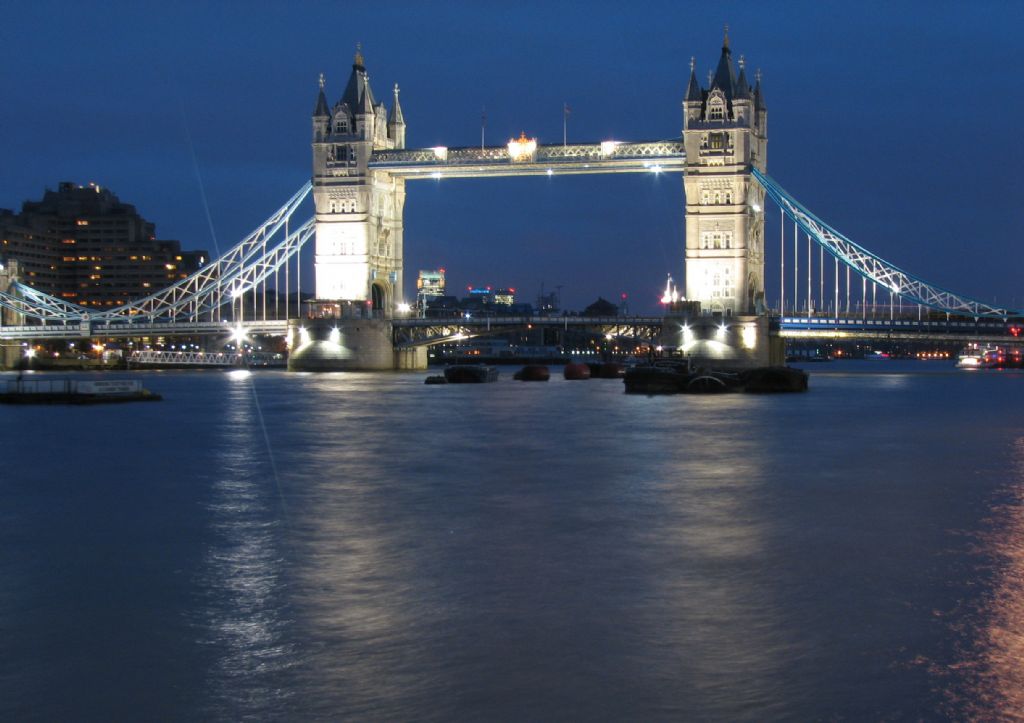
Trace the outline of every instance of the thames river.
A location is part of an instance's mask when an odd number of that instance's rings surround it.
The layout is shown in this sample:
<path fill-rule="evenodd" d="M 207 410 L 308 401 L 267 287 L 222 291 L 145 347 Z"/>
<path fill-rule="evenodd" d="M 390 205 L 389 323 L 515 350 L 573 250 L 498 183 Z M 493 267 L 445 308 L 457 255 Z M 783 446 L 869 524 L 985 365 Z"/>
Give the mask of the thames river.
<path fill-rule="evenodd" d="M 163 403 L 86 407 L 0 407 L 0 719 L 9 720 L 624 720 L 822 720 L 1013 719 L 1024 704 L 1024 372 L 957 372 L 949 362 L 848 362 L 809 365 L 812 389 L 804 395 L 630 396 L 617 380 L 514 382 L 511 367 L 490 385 L 424 386 L 425 373 L 304 375 L 279 372 L 153 372 L 138 375 Z"/>

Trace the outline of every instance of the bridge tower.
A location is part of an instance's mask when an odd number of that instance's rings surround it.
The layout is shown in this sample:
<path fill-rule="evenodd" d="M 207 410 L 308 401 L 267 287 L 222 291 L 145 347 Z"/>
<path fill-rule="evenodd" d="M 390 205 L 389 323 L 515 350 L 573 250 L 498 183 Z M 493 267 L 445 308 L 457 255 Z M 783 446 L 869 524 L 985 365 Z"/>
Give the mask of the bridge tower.
<path fill-rule="evenodd" d="M 313 190 L 316 217 L 315 260 L 316 299 L 319 303 L 334 302 L 340 307 L 369 303 L 377 316 L 390 314 L 396 304 L 402 301 L 404 180 L 385 173 L 371 171 L 368 166 L 373 150 L 405 148 L 405 121 L 399 101 L 399 88 L 395 84 L 393 105 L 389 115 L 383 103 L 375 100 L 361 50 L 357 47 L 350 76 L 342 96 L 332 107 L 328 106 L 322 74 L 320 88 L 312 118 Z"/>
<path fill-rule="evenodd" d="M 751 175 L 751 167 L 765 172 L 767 143 L 767 112 L 761 87 L 759 71 L 753 89 L 748 83 L 744 59 L 740 56 L 738 77 L 734 67 L 726 28 L 720 59 L 713 75 L 709 74 L 708 87 L 703 88 L 696 77 L 694 60 L 683 106 L 683 138 L 687 156 L 685 177 L 686 213 L 686 299 L 700 302 L 703 312 L 720 313 L 724 316 L 760 314 L 764 311 L 764 191 Z"/>

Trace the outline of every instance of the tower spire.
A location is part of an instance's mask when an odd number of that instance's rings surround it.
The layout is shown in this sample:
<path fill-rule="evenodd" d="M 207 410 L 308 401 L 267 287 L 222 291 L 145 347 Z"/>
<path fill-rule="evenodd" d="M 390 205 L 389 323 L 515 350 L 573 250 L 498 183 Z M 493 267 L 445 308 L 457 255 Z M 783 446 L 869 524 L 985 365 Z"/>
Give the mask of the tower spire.
<path fill-rule="evenodd" d="M 727 22 L 724 26 L 723 49 L 729 49 L 729 38 L 728 33 L 729 27 Z"/>
<path fill-rule="evenodd" d="M 354 55 L 353 65 L 361 68 L 364 67 L 364 58 L 361 49 L 361 42 L 357 42 L 356 47 L 356 51 Z"/>
<path fill-rule="evenodd" d="M 314 112 L 314 117 L 328 117 L 330 114 L 324 92 L 325 82 L 325 75 L 321 72 L 318 79 L 319 89 L 317 101 Z"/>

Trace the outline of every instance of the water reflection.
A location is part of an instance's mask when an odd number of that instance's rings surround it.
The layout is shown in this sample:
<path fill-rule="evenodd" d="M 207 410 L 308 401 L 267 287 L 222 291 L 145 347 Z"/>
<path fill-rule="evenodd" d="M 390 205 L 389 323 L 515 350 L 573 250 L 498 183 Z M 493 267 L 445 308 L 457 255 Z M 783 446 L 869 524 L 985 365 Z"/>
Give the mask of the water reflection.
<path fill-rule="evenodd" d="M 664 419 L 649 425 L 642 408 L 659 402 L 623 397 L 620 385 L 582 395 L 569 384 L 538 388 L 500 384 L 432 396 L 425 407 L 423 385 L 397 390 L 369 378 L 319 378 L 313 382 L 325 403 L 308 410 L 307 426 L 324 434 L 289 449 L 302 463 L 293 482 L 303 492 L 292 509 L 297 540 L 295 605 L 304 636 L 321 642 L 302 665 L 311 691 L 304 714 L 329 717 L 340 705 L 354 717 L 372 715 L 386 719 L 627 717 L 639 710 L 670 715 L 729 715 L 778 702 L 792 646 L 781 627 L 771 571 L 764 566 L 765 538 L 777 533 L 762 506 L 767 491 L 761 442 L 734 421 L 760 400 L 738 397 L 687 401 Z M 547 410 L 571 410 L 572 416 L 535 413 L 540 392 Z M 425 408 L 434 422 L 422 423 Z"/>
<path fill-rule="evenodd" d="M 251 380 L 248 373 L 230 375 L 216 449 L 212 495 L 208 503 L 213 541 L 207 551 L 200 587 L 205 598 L 203 626 L 207 629 L 201 640 L 214 651 L 215 663 L 209 675 L 209 705 L 214 711 L 234 717 L 275 711 L 289 696 L 283 675 L 294 663 L 294 646 L 283 641 L 289 622 L 283 597 L 280 501 L 266 447 Z"/>
<path fill-rule="evenodd" d="M 1014 451 L 1014 474 L 1006 487 L 1000 491 L 1001 500 L 992 510 L 993 528 L 982 537 L 981 552 L 991 562 L 993 577 L 991 590 L 985 595 L 976 614 L 968 624 L 967 632 L 969 649 L 962 663 L 955 667 L 964 673 L 964 684 L 951 688 L 950 697 L 952 707 L 974 720 L 1024 720 L 1024 437 L 1016 440 Z"/>

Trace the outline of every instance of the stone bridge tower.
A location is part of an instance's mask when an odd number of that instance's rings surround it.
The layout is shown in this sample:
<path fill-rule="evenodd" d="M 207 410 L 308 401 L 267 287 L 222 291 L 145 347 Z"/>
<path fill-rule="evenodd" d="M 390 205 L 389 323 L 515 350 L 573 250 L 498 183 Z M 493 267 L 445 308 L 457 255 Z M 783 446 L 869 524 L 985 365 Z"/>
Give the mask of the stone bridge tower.
<path fill-rule="evenodd" d="M 767 112 L 761 88 L 759 72 L 753 89 L 749 85 L 742 55 L 739 61 L 739 75 L 734 71 L 727 30 L 717 68 L 704 89 L 697 80 L 693 60 L 686 96 L 683 102 L 683 137 L 687 156 L 685 181 L 686 209 L 686 299 L 701 302 L 702 311 L 730 315 L 761 314 L 764 309 L 764 191 L 751 175 L 752 166 L 765 172 L 767 143 Z"/>
<path fill-rule="evenodd" d="M 389 315 L 396 304 L 402 301 L 404 180 L 385 173 L 371 171 L 368 166 L 373 150 L 405 148 L 405 124 L 396 83 L 390 115 L 382 102 L 375 101 L 361 51 L 357 49 L 344 95 L 330 108 L 324 92 L 324 80 L 321 74 L 320 89 L 312 119 L 313 189 L 316 219 L 315 262 L 316 297 L 322 309 L 336 304 L 338 313 L 355 303 L 364 308 L 368 301 L 377 316 Z"/>

